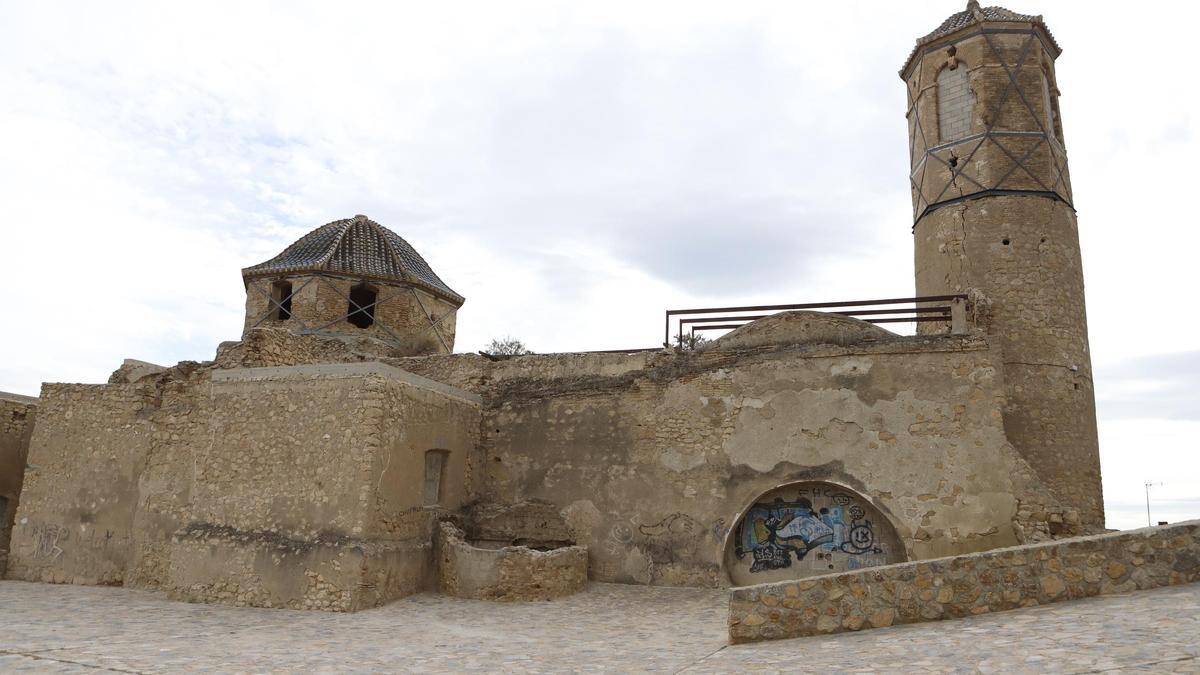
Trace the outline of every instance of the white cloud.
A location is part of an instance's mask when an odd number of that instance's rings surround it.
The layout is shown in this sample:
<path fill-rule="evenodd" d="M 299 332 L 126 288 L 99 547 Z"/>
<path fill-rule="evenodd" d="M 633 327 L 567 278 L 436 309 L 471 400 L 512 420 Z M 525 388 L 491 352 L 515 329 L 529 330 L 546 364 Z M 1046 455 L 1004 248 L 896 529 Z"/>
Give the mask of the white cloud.
<path fill-rule="evenodd" d="M 912 288 L 903 85 L 895 74 L 913 42 L 962 3 L 900 4 L 880 1 L 847 4 L 690 2 L 322 3 L 36 3 L 0 2 L 0 213 L 4 331 L 0 331 L 0 389 L 35 394 L 40 381 L 100 381 L 127 356 L 161 362 L 210 358 L 217 343 L 240 334 L 243 296 L 238 269 L 268 258 L 307 230 L 334 219 L 364 212 L 406 236 L 468 301 L 459 318 L 459 349 L 474 350 L 507 333 L 542 351 L 648 346 L 660 341 L 661 311 L 669 306 L 819 300 L 906 295 Z M 1171 476 L 1182 500 L 1199 497 L 1200 464 L 1189 450 L 1195 377 L 1135 372 L 1148 357 L 1194 352 L 1199 320 L 1188 304 L 1199 235 L 1185 206 L 1197 143 L 1198 87 L 1188 71 L 1192 6 L 1173 5 L 1171 23 L 1150 12 L 1106 11 L 1104 3 L 1058 2 L 1042 7 L 1031 0 L 1012 9 L 1044 14 L 1065 50 L 1058 67 L 1088 285 L 1089 317 L 1101 404 L 1102 455 L 1110 504 L 1137 502 L 1143 477 Z M 1133 454 L 1145 470 L 1131 473 L 1123 460 Z"/>

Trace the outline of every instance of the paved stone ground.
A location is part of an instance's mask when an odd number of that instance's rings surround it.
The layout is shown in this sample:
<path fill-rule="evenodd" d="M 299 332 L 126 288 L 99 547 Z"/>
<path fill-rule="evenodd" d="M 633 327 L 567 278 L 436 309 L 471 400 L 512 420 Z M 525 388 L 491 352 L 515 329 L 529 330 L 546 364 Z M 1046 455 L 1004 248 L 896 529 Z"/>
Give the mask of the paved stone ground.
<path fill-rule="evenodd" d="M 420 595 L 355 615 L 178 604 L 155 593 L 115 588 L 46 585 L 0 581 L 0 672 L 344 671 L 703 672 L 766 671 L 851 672 L 1090 672 L 1095 671 L 1200 672 L 1200 584 L 1058 604 L 958 620 L 839 635 L 725 647 L 726 594 L 718 591 L 592 584 L 581 594 L 556 601 L 502 604 Z"/>

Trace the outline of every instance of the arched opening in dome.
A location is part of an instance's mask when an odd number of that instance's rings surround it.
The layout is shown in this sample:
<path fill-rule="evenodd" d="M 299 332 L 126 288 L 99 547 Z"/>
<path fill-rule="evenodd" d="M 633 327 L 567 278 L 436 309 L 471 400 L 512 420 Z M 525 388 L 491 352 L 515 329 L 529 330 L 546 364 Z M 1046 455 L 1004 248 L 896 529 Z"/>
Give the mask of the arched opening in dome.
<path fill-rule="evenodd" d="M 364 329 L 372 325 L 375 319 L 375 305 L 377 298 L 377 289 L 365 283 L 354 286 L 350 291 L 349 298 L 348 315 L 347 319 L 349 323 L 359 328 Z"/>
<path fill-rule="evenodd" d="M 271 313 L 271 319 L 279 321 L 285 321 L 291 318 L 291 309 L 293 289 L 291 282 L 284 280 L 276 281 L 272 284 L 271 295 L 272 302 Z"/>

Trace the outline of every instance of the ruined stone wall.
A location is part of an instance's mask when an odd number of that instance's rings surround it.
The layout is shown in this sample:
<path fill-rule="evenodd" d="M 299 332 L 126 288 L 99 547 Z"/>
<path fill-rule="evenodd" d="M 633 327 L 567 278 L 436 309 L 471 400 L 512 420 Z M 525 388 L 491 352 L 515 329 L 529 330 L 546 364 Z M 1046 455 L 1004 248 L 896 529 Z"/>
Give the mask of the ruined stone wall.
<path fill-rule="evenodd" d="M 899 338 L 852 346 L 813 345 L 685 355 L 625 355 L 613 375 L 543 376 L 541 368 L 525 367 L 530 376 L 493 380 L 486 391 L 483 439 L 488 477 L 484 499 L 505 504 L 533 498 L 559 504 L 576 541 L 590 548 L 592 578 L 605 581 L 718 586 L 729 582 L 721 567 L 728 533 L 740 511 L 769 490 L 787 482 L 810 480 L 831 481 L 868 496 L 893 522 L 909 560 L 1011 545 L 1019 540 L 1013 521 L 1030 472 L 1006 441 L 1001 421 L 1003 381 L 995 350 L 980 337 Z"/>
<path fill-rule="evenodd" d="M 800 580 L 738 588 L 731 591 L 729 628 L 733 643 L 805 636 L 954 618 L 1081 598 L 1200 581 L 1200 520 L 1168 526 L 1093 536 L 914 563 L 907 563 Z"/>
<path fill-rule="evenodd" d="M 0 391 L 0 578 L 4 577 L 7 566 L 11 530 L 14 522 L 25 472 L 30 438 L 34 427 L 38 399 Z"/>
<path fill-rule="evenodd" d="M 432 521 L 442 509 L 459 507 L 469 493 L 469 464 L 479 426 L 478 400 L 375 363 L 216 371 L 211 388 L 211 444 L 197 447 L 188 524 L 173 536 L 166 586 L 176 598 L 229 604 L 347 611 L 372 606 L 419 590 L 429 583 L 432 566 Z M 432 448 L 446 452 L 441 503 L 422 502 L 425 453 Z"/>
<path fill-rule="evenodd" d="M 478 354 L 460 354 L 390 359 L 385 361 L 405 370 L 457 387 L 482 393 L 508 380 L 551 380 L 584 376 L 613 377 L 674 362 L 673 354 L 656 351 L 637 351 L 628 353 L 592 352 L 540 354 L 532 354 L 492 360 Z"/>
<path fill-rule="evenodd" d="M 27 469 L 12 537 L 8 574 L 9 578 L 62 583 L 121 584 L 131 553 L 132 524 L 138 500 L 137 477 L 148 454 L 153 430 L 147 415 L 156 403 L 154 386 L 139 384 L 100 385 L 44 384 L 41 393 L 38 417 L 30 443 Z"/>
<path fill-rule="evenodd" d="M 453 305 L 422 290 L 402 285 L 371 282 L 378 294 L 374 312 L 375 323 L 367 328 L 359 328 L 345 319 L 349 312 L 348 298 L 351 288 L 359 284 L 359 280 L 326 275 L 320 276 L 307 275 L 274 279 L 251 279 L 247 287 L 245 335 L 254 327 L 285 328 L 289 330 L 318 329 L 323 332 L 375 339 L 390 343 L 404 354 L 428 354 L 447 353 L 453 350 L 456 327 L 456 312 Z M 291 304 L 291 318 L 282 321 L 271 318 L 263 319 L 274 306 L 269 299 L 273 281 L 285 279 L 291 283 L 294 293 Z M 429 314 L 442 320 L 437 324 L 445 344 L 430 327 Z"/>
<path fill-rule="evenodd" d="M 547 600 L 572 594 L 582 589 L 588 578 L 588 550 L 581 546 L 568 546 L 544 551 L 522 546 L 484 548 L 474 545 L 465 539 L 462 531 L 449 522 L 441 522 L 437 542 L 438 587 L 443 593 L 456 597 L 486 600 L 511 601 Z"/>
<path fill-rule="evenodd" d="M 356 350 L 355 346 L 334 337 L 296 335 L 282 328 L 274 327 L 261 327 L 247 330 L 241 341 L 223 343 L 219 346 L 214 362 L 215 367 L 220 369 L 266 367 L 276 367 L 324 363 L 357 362 L 369 359 L 370 355 Z"/>
<path fill-rule="evenodd" d="M 131 532 L 132 546 L 124 577 L 124 585 L 146 588 L 161 588 L 167 585 L 171 552 L 176 534 L 194 520 L 192 507 L 199 462 L 215 443 L 213 424 L 214 410 L 212 393 L 211 369 L 194 364 L 182 364 L 168 370 L 154 382 L 154 404 L 144 411 L 151 428 L 149 449 L 136 477 L 138 499 Z"/>
<path fill-rule="evenodd" d="M 351 363 L 287 368 L 221 369 L 185 363 L 129 384 L 44 386 L 45 413 L 31 442 L 31 466 L 14 539 L 13 577 L 33 580 L 162 588 L 179 598 L 236 604 L 345 611 L 373 606 L 427 586 L 432 580 L 432 524 L 437 516 L 470 500 L 475 490 L 471 479 L 479 426 L 479 397 L 378 363 Z M 432 448 L 446 453 L 438 503 L 423 502 L 425 453 Z"/>

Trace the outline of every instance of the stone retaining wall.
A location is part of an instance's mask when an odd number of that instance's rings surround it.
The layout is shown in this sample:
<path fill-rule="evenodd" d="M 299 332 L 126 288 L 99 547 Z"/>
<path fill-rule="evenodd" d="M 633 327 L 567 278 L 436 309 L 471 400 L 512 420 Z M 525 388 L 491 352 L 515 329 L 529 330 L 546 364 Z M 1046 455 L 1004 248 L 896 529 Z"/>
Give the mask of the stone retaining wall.
<path fill-rule="evenodd" d="M 1167 526 L 1106 534 L 945 558 L 887 566 L 792 581 L 736 588 L 731 591 L 729 629 L 734 643 L 832 633 L 960 617 L 1105 594 L 1111 594 L 1200 581 L 1200 520 Z"/>
<path fill-rule="evenodd" d="M 580 546 L 569 546 L 542 552 L 522 545 L 491 549 L 474 546 L 465 540 L 462 531 L 448 521 L 440 524 L 438 543 L 438 564 L 439 586 L 442 592 L 456 597 L 508 601 L 543 600 L 569 595 L 581 590 L 587 580 L 588 559 L 587 548 Z"/>

